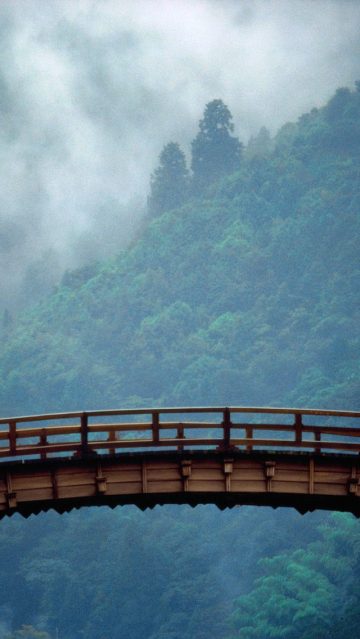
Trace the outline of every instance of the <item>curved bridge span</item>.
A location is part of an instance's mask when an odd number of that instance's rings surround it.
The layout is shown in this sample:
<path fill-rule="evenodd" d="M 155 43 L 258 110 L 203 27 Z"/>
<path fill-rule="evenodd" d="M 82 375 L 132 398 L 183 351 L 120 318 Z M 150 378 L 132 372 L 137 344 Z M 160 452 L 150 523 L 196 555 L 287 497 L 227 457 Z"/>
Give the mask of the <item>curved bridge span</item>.
<path fill-rule="evenodd" d="M 360 412 L 241 407 L 211 408 L 170 408 L 92 411 L 5 418 L 0 419 L 0 518 L 17 512 L 25 516 L 53 509 L 60 513 L 84 506 L 134 504 L 143 509 L 169 503 L 193 505 L 211 503 L 222 509 L 239 505 L 290 506 L 303 513 L 317 509 L 348 511 L 360 518 Z"/>

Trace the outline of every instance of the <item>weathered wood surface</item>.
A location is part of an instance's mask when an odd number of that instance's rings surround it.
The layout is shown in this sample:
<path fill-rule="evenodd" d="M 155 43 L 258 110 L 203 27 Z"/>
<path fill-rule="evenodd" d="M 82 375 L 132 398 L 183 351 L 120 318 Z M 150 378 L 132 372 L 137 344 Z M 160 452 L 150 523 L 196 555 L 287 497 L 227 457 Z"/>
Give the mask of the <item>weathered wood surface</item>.
<path fill-rule="evenodd" d="M 233 450 L 231 454 L 219 451 L 140 453 L 128 453 L 83 459 L 73 458 L 3 463 L 0 468 L 0 518 L 18 512 L 25 516 L 52 509 L 62 513 L 81 506 L 134 504 L 143 509 L 168 503 L 192 505 L 214 503 L 221 509 L 238 505 L 292 506 L 302 513 L 319 509 L 348 511 L 360 517 L 360 463 L 357 457 L 336 455 L 258 452 L 242 452 Z"/>
<path fill-rule="evenodd" d="M 167 503 L 190 504 L 214 503 L 221 509 L 244 504 L 293 507 L 302 512 L 324 509 L 347 511 L 360 517 L 360 413 L 341 411 L 317 411 L 294 409 L 236 408 L 198 408 L 119 410 L 45 415 L 0 420 L 0 482 L 0 518 L 18 512 L 26 516 L 53 508 L 60 513 L 82 506 L 132 504 L 145 508 Z M 100 416 L 107 418 L 117 416 L 119 422 L 96 423 L 92 420 Z M 303 422 L 327 418 L 327 424 Z M 149 414 L 149 421 L 133 421 Z M 197 422 L 202 412 L 207 421 Z M 39 428 L 31 422 L 42 422 Z M 178 417 L 169 422 L 169 415 Z M 292 421 L 279 423 L 284 418 Z M 343 425 L 351 421 L 351 427 Z"/>

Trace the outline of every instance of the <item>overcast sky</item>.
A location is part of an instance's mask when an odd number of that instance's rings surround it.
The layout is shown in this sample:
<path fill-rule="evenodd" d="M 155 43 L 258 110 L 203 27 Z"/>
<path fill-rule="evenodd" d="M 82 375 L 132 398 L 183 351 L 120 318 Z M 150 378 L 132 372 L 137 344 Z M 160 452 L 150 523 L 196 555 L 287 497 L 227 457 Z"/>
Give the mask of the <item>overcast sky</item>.
<path fill-rule="evenodd" d="M 146 198 L 150 173 L 155 169 L 161 148 L 170 140 L 178 141 L 187 152 L 207 102 L 221 97 L 233 113 L 237 136 L 244 142 L 264 124 L 274 133 L 285 121 L 295 121 L 304 112 L 323 105 L 340 85 L 352 87 L 360 75 L 360 2 L 356 0 L 1 0 L 0 5 L 0 172 L 1 180 L 0 235 L 0 311 L 19 302 L 19 289 L 36 281 L 36 271 L 43 270 L 44 288 L 57 279 L 64 268 L 83 264 L 88 259 L 113 252 L 124 241 Z"/>

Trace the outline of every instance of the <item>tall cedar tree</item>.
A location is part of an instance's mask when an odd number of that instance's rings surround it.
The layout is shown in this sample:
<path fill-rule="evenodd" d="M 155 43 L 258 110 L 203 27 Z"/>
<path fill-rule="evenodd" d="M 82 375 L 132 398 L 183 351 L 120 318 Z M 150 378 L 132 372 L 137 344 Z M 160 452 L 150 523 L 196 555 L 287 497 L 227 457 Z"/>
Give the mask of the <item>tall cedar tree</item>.
<path fill-rule="evenodd" d="M 203 118 L 199 123 L 199 133 L 192 143 L 192 157 L 191 168 L 193 172 L 193 190 L 196 195 L 220 177 L 236 170 L 240 163 L 242 151 L 242 145 L 237 138 L 232 136 L 234 128 L 232 121 L 232 116 L 227 106 L 219 99 L 215 99 L 206 105 Z"/>
<path fill-rule="evenodd" d="M 148 210 L 153 215 L 158 215 L 175 208 L 182 206 L 187 199 L 189 188 L 189 172 L 186 165 L 185 155 L 180 148 L 179 143 L 171 142 L 165 146 L 160 155 L 159 160 L 159 165 L 152 175 L 150 182 L 151 192 L 148 201 Z"/>

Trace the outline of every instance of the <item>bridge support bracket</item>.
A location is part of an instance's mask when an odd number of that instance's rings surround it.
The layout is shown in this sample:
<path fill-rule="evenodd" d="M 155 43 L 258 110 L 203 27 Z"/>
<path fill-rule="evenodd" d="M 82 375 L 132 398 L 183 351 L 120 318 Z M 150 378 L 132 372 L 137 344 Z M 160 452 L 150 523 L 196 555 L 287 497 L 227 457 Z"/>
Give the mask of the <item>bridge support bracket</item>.
<path fill-rule="evenodd" d="M 97 476 L 96 479 L 97 489 L 98 493 L 105 493 L 106 491 L 107 486 L 106 485 L 106 477 L 101 477 Z"/>
<path fill-rule="evenodd" d="M 17 506 L 17 493 L 13 491 L 14 492 L 8 492 L 6 495 L 7 500 L 8 508 L 16 508 Z"/>
<path fill-rule="evenodd" d="M 224 466 L 225 484 L 225 488 L 226 492 L 231 492 L 231 475 L 233 471 L 233 459 L 231 458 L 224 458 Z"/>
<path fill-rule="evenodd" d="M 357 494 L 359 485 L 359 480 L 356 478 L 352 477 L 348 479 L 348 490 L 350 494 Z"/>
<path fill-rule="evenodd" d="M 181 474 L 183 479 L 184 487 L 184 492 L 188 491 L 188 487 L 189 479 L 191 475 L 191 460 L 182 460 L 181 463 Z"/>
<path fill-rule="evenodd" d="M 265 463 L 266 477 L 269 478 L 273 478 L 275 475 L 275 470 L 276 462 L 272 461 L 266 461 Z"/>
<path fill-rule="evenodd" d="M 272 479 L 274 478 L 275 474 L 275 470 L 276 462 L 272 461 L 266 461 L 265 464 L 266 484 L 266 489 L 267 493 L 272 491 Z"/>
<path fill-rule="evenodd" d="M 106 484 L 107 478 L 103 476 L 102 471 L 101 465 L 99 464 L 98 463 L 97 474 L 95 478 L 96 482 L 97 491 L 99 494 L 104 493 L 106 492 L 106 488 L 107 488 Z"/>

